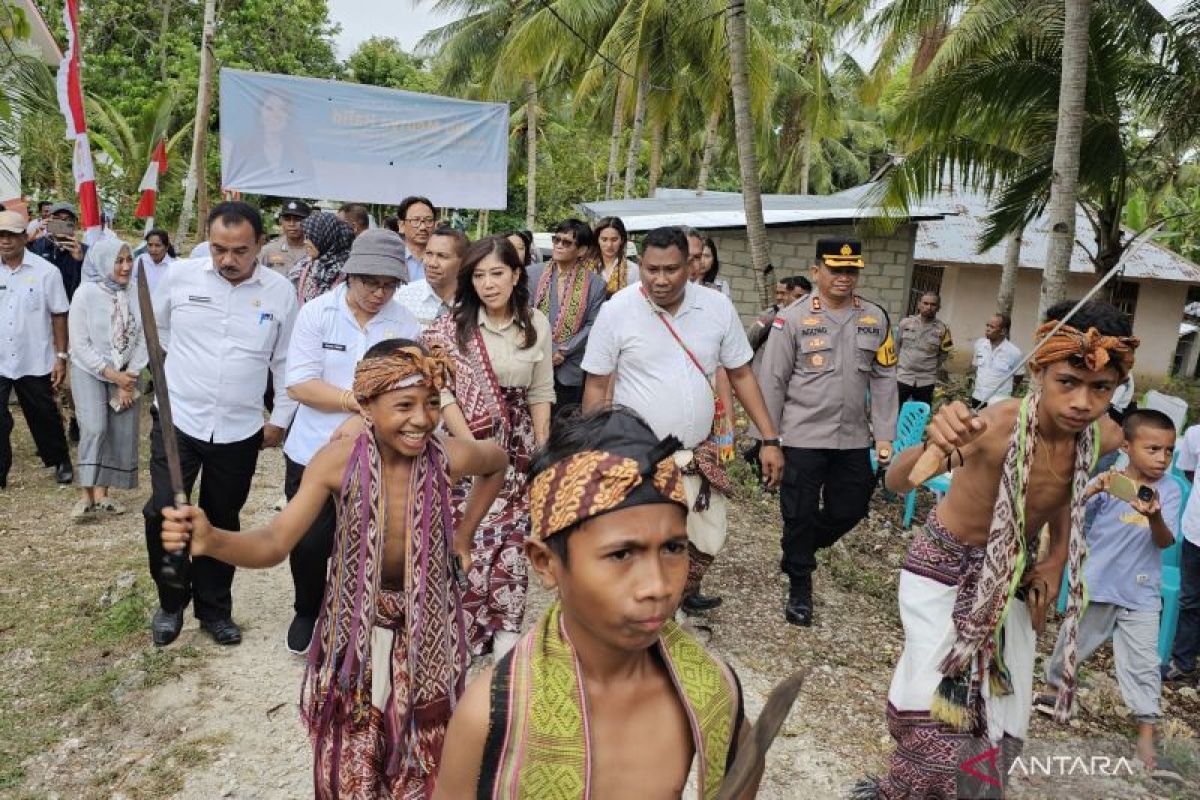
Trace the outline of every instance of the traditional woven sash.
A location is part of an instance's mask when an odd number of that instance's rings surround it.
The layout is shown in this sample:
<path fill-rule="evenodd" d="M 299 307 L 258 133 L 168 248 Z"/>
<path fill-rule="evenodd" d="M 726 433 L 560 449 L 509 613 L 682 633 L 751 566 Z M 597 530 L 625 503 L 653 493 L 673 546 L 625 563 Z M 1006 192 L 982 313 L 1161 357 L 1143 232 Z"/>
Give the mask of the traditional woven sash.
<path fill-rule="evenodd" d="M 450 562 L 452 529 L 446 451 L 433 437 L 413 462 L 408 490 L 408 521 L 405 547 L 404 628 L 398 632 L 395 647 L 406 649 L 410 674 L 410 694 L 403 719 L 385 719 L 388 758 L 383 767 L 388 777 L 404 774 L 433 775 L 440 757 L 446 723 L 462 690 L 468 659 L 460 595 Z M 371 711 L 371 636 L 376 618 L 386 527 L 386 490 L 382 482 L 382 468 L 373 430 L 370 426 L 356 439 L 345 473 L 339 499 L 335 544 L 323 603 L 301 688 L 301 712 L 311 735 L 318 743 L 333 736 L 333 748 L 315 747 L 314 771 L 317 777 L 337 772 L 337 763 L 325 763 L 326 753 L 336 762 L 345 732 L 367 726 Z M 317 779 L 317 787 L 330 783 Z"/>
<path fill-rule="evenodd" d="M 958 585 L 962 595 L 955 604 L 956 640 L 939 668 L 944 677 L 935 694 L 931 709 L 932 716 L 965 732 L 978 730 L 985 722 L 978 717 L 982 680 L 986 672 L 994 694 L 1011 693 L 1011 682 L 1003 662 L 1002 633 L 1008 610 L 1027 571 L 1033 567 L 1037 551 L 1027 549 L 1025 510 L 1029 473 L 1035 454 L 1040 393 L 1034 392 L 1022 399 L 1018 418 L 1005 456 L 1000 487 L 988 537 L 984 561 L 977 580 Z M 1065 641 L 1063 680 L 1055 711 L 1056 720 L 1067 720 L 1074 698 L 1078 620 L 1087 602 L 1081 567 L 1086 551 L 1083 521 L 1085 506 L 1081 499 L 1097 454 L 1098 426 L 1094 423 L 1076 437 L 1068 551 L 1068 601 L 1063 626 Z"/>
<path fill-rule="evenodd" d="M 525 637 L 497 668 L 492 684 L 492 724 L 480 777 L 478 797 L 499 800 L 589 800 L 592 796 L 592 735 L 585 689 L 577 657 L 563 626 L 558 602 L 547 610 L 537 628 Z M 729 671 L 672 621 L 663 628 L 657 647 L 686 713 L 698 758 L 700 798 L 715 799 L 727 767 L 740 713 L 737 685 Z"/>
<path fill-rule="evenodd" d="M 506 439 L 502 430 L 507 419 L 503 393 L 496 377 L 480 330 L 477 326 L 465 349 L 458 344 L 454 315 L 445 315 L 432 323 L 423 336 L 423 340 L 429 347 L 442 346 L 454 363 L 454 374 L 448 384 L 459 407 L 476 439 L 497 438 L 504 447 Z"/>
<path fill-rule="evenodd" d="M 561 282 L 563 276 L 556 263 L 543 272 L 535 292 L 534 305 L 546 315 L 548 319 L 553 319 L 552 342 L 561 345 L 571 339 L 582 327 L 586 315 L 588 278 L 593 269 L 590 265 L 581 262 L 575 268 L 572 282 L 569 287 L 559 286 L 560 296 L 566 291 L 558 304 L 558 315 L 556 319 L 551 316 L 551 298 L 550 286 L 553 277 Z"/>

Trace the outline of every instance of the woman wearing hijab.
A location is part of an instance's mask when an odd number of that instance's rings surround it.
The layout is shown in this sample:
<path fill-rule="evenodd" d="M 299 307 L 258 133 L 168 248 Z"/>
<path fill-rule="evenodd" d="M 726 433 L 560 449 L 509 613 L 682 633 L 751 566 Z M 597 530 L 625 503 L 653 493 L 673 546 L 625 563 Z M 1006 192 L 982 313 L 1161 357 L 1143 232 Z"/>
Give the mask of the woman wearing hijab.
<path fill-rule="evenodd" d="M 99 513 L 123 514 L 125 507 L 107 495 L 110 488 L 128 489 L 137 488 L 139 408 L 138 375 L 148 362 L 146 344 L 141 325 L 133 310 L 134 300 L 130 286 L 134 260 L 129 245 L 113 238 L 98 241 L 87 253 L 84 274 L 88 278 L 75 293 L 68 311 L 72 392 L 80 431 L 77 476 L 82 495 L 72 510 L 72 518 L 83 521 Z"/>
<path fill-rule="evenodd" d="M 330 212 L 315 212 L 306 217 L 303 225 L 306 244 L 311 246 L 310 255 L 297 263 L 287 276 L 296 286 L 300 305 L 327 292 L 344 279 L 342 269 L 349 256 L 354 237 L 353 230 L 349 224 Z"/>
<path fill-rule="evenodd" d="M 508 238 L 492 235 L 470 246 L 458 275 L 457 304 L 452 312 L 436 320 L 425 333 L 425 344 L 445 346 L 454 358 L 455 372 L 442 395 L 443 421 L 452 436 L 479 440 L 494 439 L 508 452 L 509 464 L 503 489 L 475 533 L 463 607 L 468 623 L 470 645 L 475 656 L 491 652 L 498 662 L 518 639 L 525 607 L 528 565 L 523 549 L 531 526 L 527 472 L 533 452 L 547 441 L 554 394 L 551 331 L 544 313 L 529 306 L 529 275 Z M 456 520 L 464 514 L 469 482 L 452 489 Z"/>

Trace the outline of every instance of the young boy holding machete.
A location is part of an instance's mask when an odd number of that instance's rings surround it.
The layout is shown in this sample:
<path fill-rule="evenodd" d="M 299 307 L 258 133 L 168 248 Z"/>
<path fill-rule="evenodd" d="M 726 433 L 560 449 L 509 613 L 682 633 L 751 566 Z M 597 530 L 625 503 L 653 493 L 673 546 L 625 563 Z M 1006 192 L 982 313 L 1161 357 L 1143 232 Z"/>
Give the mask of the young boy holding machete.
<path fill-rule="evenodd" d="M 887 777 L 861 780 L 852 798 L 956 797 L 964 762 L 978 773 L 992 747 L 1003 745 L 1005 757 L 1018 751 L 1026 734 L 1031 710 L 1035 644 L 1047 610 L 1057 597 L 1065 563 L 1070 562 L 1069 600 L 1063 626 L 1063 670 L 1055 717 L 1065 721 L 1074 700 L 1077 632 L 1082 599 L 1081 568 L 1084 551 L 1084 490 L 1098 456 L 1119 447 L 1123 434 L 1106 414 L 1114 390 L 1131 371 L 1138 342 L 1125 315 L 1106 303 L 1086 302 L 1051 336 L 1051 330 L 1070 312 L 1070 302 L 1053 306 L 1035 336 L 1035 349 L 1029 362 L 1035 384 L 1029 395 L 985 408 L 976 417 L 959 401 L 943 406 L 929 423 L 925 448 L 935 448 L 955 474 L 950 489 L 912 541 L 900 578 L 899 601 L 906 642 L 889 691 L 887 722 L 897 745 Z M 899 494 L 914 488 L 908 478 L 924 449 L 906 449 L 887 471 L 887 488 Z M 1048 554 L 1039 562 L 1037 536 L 1045 524 L 1050 536 Z M 1007 763 L 1000 761 L 996 780 L 1003 780 Z M 993 507 L 991 519 L 978 512 Z"/>
<path fill-rule="evenodd" d="M 469 564 L 472 534 L 504 483 L 506 453 L 494 443 L 442 437 L 434 432 L 440 416 L 440 394 L 450 363 L 442 352 L 429 353 L 409 340 L 387 340 L 370 348 L 356 367 L 353 389 L 368 421 L 361 433 L 331 441 L 310 461 L 297 494 L 267 526 L 239 533 L 212 528 L 203 511 L 193 506 L 164 509 L 163 546 L 170 552 L 191 544 L 191 552 L 252 569 L 278 565 L 308 529 L 331 494 L 337 499 L 337 528 L 324 599 L 302 687 L 301 710 L 314 746 L 314 793 L 317 798 L 425 800 L 431 796 L 447 724 L 462 689 L 469 660 L 456 559 Z M 463 476 L 477 476 L 459 530 L 452 530 L 449 485 Z"/>

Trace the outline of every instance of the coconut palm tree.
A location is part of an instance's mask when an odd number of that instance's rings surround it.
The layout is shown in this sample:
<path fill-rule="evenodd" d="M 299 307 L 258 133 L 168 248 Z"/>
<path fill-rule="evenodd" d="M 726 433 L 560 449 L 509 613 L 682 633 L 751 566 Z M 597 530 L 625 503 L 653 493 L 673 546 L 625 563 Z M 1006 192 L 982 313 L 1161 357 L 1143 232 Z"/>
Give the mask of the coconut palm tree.
<path fill-rule="evenodd" d="M 1054 179 L 1065 20 L 1064 6 L 1051 0 L 1034 0 L 1022 6 L 1022 13 L 999 19 L 995 0 L 982 0 L 965 11 L 958 26 L 951 31 L 923 77 L 903 98 L 891 131 L 905 147 L 904 162 L 888 172 L 881 186 L 885 206 L 907 210 L 908 200 L 928 196 L 955 182 L 988 192 L 994 202 L 980 247 L 990 247 L 1022 228 L 1046 208 Z M 1159 49 L 1171 27 L 1149 2 L 1096 0 L 1087 33 L 1088 61 L 1080 140 L 1079 197 L 1090 221 L 1096 245 L 1088 252 L 1099 271 L 1108 271 L 1132 241 L 1120 226 L 1121 209 L 1161 150 L 1161 138 L 1139 136 L 1138 103 L 1162 69 Z"/>
<path fill-rule="evenodd" d="M 746 0 L 730 0 L 726 14 L 726 27 L 729 44 L 730 78 L 733 102 L 739 168 L 742 185 L 742 193 L 752 266 L 759 279 L 759 289 L 765 306 L 768 300 L 769 274 L 772 270 L 763 212 L 758 170 L 758 161 L 755 145 L 755 127 L 751 109 Z"/>
<path fill-rule="evenodd" d="M 1075 246 L 1075 226 L 1080 166 L 1080 155 L 1088 82 L 1089 25 L 1092 11 L 1092 0 L 1065 0 L 1064 24 L 1056 133 L 1054 146 L 1050 194 L 1047 214 L 1050 227 L 1044 264 L 1037 319 L 1043 319 L 1047 309 L 1064 299 L 1072 252 Z"/>

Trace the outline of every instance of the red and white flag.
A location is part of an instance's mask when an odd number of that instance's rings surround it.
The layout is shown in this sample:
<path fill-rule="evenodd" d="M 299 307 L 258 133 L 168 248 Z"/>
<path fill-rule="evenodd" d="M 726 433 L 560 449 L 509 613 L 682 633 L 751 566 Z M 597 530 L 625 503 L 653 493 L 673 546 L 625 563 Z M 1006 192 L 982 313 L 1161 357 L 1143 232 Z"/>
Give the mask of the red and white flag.
<path fill-rule="evenodd" d="M 80 223 L 85 230 L 99 229 L 101 222 L 94 167 L 90 153 L 80 76 L 80 61 L 78 27 L 78 0 L 64 0 L 64 20 L 67 30 L 68 45 L 59 68 L 57 78 L 57 92 L 59 105 L 66 122 L 66 138 L 74 144 L 73 166 L 80 211 Z"/>
<path fill-rule="evenodd" d="M 167 167 L 167 158 L 165 140 L 160 139 L 156 146 L 149 164 L 139 186 L 140 197 L 134 215 L 137 219 L 153 218 L 155 214 L 159 180 L 160 175 L 165 174 Z"/>

